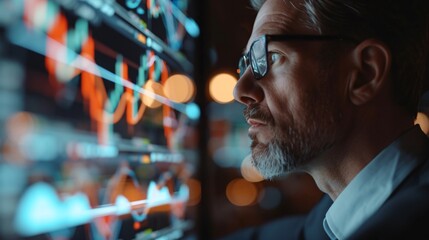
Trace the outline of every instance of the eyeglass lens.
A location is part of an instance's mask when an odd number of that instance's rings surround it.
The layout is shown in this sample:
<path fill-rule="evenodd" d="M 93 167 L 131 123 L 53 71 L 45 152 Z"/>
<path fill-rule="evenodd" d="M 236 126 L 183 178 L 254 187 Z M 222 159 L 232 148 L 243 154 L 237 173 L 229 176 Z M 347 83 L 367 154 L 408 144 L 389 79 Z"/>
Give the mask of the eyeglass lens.
<path fill-rule="evenodd" d="M 242 76 L 250 64 L 252 72 L 255 78 L 258 79 L 262 78 L 267 72 L 268 67 L 267 63 L 266 48 L 266 37 L 264 36 L 259 38 L 253 42 L 250 48 L 248 53 L 242 56 L 239 61 L 239 65 L 240 77 Z"/>
<path fill-rule="evenodd" d="M 255 77 L 255 78 L 259 79 L 263 77 L 266 73 L 267 72 L 266 51 L 265 37 L 262 37 L 258 39 L 252 44 L 251 52 L 251 56 L 250 58 L 252 66 L 253 73 Z"/>
<path fill-rule="evenodd" d="M 247 60 L 248 62 L 247 55 L 248 54 L 244 54 L 239 60 L 238 68 L 239 70 L 239 77 L 241 78 L 242 76 L 246 70 L 248 66 Z"/>

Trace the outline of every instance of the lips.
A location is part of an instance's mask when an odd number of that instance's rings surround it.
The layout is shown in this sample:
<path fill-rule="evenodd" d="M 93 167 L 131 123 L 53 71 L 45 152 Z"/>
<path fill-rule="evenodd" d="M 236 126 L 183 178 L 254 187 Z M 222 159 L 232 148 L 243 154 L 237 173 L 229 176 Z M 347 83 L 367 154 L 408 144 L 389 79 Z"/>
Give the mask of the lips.
<path fill-rule="evenodd" d="M 267 123 L 261 120 L 255 119 L 250 118 L 250 119 L 247 120 L 247 123 L 252 127 L 256 127 L 263 126 L 267 125 Z"/>
<path fill-rule="evenodd" d="M 264 130 L 267 125 L 267 123 L 263 121 L 256 119 L 251 119 L 253 118 L 249 119 L 248 118 L 247 122 L 250 126 L 248 130 L 248 132 L 249 134 L 255 136 L 257 133 L 258 135 L 260 134 L 267 131 L 264 131 Z"/>
<path fill-rule="evenodd" d="M 244 109 L 244 116 L 250 126 L 248 130 L 249 135 L 252 138 L 258 136 L 258 138 L 267 138 L 272 135 L 272 130 L 270 126 L 273 126 L 272 116 L 267 108 L 258 104 L 253 104 Z"/>
<path fill-rule="evenodd" d="M 246 120 L 249 125 L 248 134 L 254 143 L 256 139 L 260 143 L 267 143 L 273 138 L 274 134 L 273 130 L 274 122 L 272 117 L 268 108 L 259 104 L 251 104 L 244 109 L 243 113 Z"/>

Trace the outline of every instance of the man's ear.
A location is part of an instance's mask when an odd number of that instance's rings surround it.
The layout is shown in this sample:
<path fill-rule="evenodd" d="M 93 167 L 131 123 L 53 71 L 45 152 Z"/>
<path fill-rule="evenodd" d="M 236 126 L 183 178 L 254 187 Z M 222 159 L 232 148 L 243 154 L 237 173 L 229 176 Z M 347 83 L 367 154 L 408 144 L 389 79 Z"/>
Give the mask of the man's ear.
<path fill-rule="evenodd" d="M 375 97 L 386 84 L 388 80 L 391 66 L 391 54 L 389 48 L 383 43 L 374 39 L 367 39 L 356 46 L 352 53 L 353 64 L 355 69 L 354 73 L 351 77 L 348 88 L 350 99 L 353 104 L 358 105 L 363 105 Z"/>

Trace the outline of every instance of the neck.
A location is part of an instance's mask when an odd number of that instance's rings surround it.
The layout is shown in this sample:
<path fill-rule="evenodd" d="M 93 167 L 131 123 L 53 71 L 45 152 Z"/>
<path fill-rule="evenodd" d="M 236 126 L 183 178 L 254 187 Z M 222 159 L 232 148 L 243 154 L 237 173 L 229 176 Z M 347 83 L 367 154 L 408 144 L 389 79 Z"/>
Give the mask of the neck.
<path fill-rule="evenodd" d="M 313 161 L 311 165 L 306 170 L 314 179 L 320 190 L 328 194 L 334 201 L 338 196 L 356 175 L 370 162 L 374 159 L 376 155 L 396 139 L 404 132 L 414 125 L 414 119 L 405 114 L 383 114 L 382 118 L 379 113 L 373 116 L 364 114 L 364 118 L 359 119 L 343 129 L 342 136 L 334 145 L 321 156 Z"/>

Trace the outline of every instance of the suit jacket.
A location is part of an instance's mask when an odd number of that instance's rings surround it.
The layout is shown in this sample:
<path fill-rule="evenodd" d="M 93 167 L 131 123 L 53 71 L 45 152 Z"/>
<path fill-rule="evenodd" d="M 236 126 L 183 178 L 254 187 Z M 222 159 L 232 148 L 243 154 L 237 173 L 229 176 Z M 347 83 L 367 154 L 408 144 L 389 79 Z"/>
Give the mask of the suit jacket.
<path fill-rule="evenodd" d="M 429 239 L 429 162 L 427 159 L 424 163 L 412 173 L 372 217 L 359 228 L 349 239 Z"/>
<path fill-rule="evenodd" d="M 429 156 L 425 156 L 424 160 L 420 164 L 399 186 L 379 209 L 347 239 L 353 240 L 362 239 L 429 239 Z M 256 240 L 265 239 L 269 240 L 284 239 L 311 239 L 318 240 L 329 239 L 323 228 L 323 220 L 327 212 L 333 201 L 326 194 L 307 216 L 296 216 L 283 218 L 261 226 L 242 230 L 221 239 L 223 240 L 242 239 Z M 423 146 L 429 148 L 429 143 Z"/>

